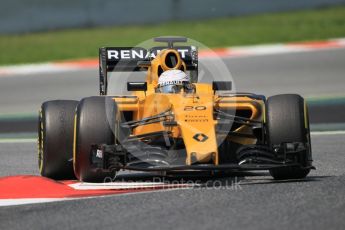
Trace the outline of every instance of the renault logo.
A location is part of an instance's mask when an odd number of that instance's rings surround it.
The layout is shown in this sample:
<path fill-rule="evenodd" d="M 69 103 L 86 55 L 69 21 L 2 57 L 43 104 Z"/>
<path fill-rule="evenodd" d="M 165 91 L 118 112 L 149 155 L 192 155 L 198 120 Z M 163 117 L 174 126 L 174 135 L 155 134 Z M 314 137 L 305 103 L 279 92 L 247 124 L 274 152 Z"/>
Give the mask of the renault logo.
<path fill-rule="evenodd" d="M 203 142 L 207 140 L 208 138 L 209 137 L 202 133 L 198 133 L 193 136 L 193 137 L 196 141 L 201 142 Z"/>

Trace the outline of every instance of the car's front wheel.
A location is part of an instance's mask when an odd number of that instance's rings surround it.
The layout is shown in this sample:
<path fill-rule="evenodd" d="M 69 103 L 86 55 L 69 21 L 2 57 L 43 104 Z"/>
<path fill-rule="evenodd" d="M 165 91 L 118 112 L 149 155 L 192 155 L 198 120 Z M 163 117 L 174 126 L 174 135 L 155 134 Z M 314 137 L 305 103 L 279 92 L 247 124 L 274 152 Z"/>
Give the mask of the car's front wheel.
<path fill-rule="evenodd" d="M 79 101 L 65 100 L 56 100 L 52 101 L 48 101 L 42 104 L 39 115 L 38 130 L 38 163 L 40 175 L 54 179 L 73 179 L 74 177 L 72 160 L 73 146 L 73 124 L 75 109 Z"/>
<path fill-rule="evenodd" d="M 271 169 L 270 172 L 274 179 L 298 179 L 306 177 L 310 173 L 311 159 L 311 151 L 310 134 L 308 114 L 304 99 L 300 95 L 292 94 L 283 94 L 270 97 L 266 100 L 265 123 L 267 142 L 270 147 L 284 143 L 289 143 L 296 142 L 303 143 L 306 149 L 303 153 L 296 156 L 297 162 L 301 166 Z"/>
<path fill-rule="evenodd" d="M 111 97 L 103 96 L 94 96 L 82 99 L 78 105 L 76 112 L 75 122 L 74 153 L 74 171 L 77 178 L 82 181 L 93 182 L 101 182 L 113 176 L 112 172 L 98 168 L 97 165 L 93 164 L 91 155 L 92 145 L 99 145 L 103 144 L 112 145 L 121 140 L 126 134 L 124 130 L 120 130 L 118 123 L 120 118 L 117 115 L 119 114 L 117 104 Z"/>

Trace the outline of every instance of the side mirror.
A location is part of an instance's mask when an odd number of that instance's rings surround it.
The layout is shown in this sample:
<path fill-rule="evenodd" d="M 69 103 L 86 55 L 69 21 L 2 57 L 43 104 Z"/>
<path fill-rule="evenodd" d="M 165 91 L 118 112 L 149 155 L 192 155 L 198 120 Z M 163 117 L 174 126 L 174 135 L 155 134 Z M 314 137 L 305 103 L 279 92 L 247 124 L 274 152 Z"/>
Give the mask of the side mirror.
<path fill-rule="evenodd" d="M 127 90 L 130 91 L 147 91 L 147 83 L 145 82 L 127 82 Z"/>
<path fill-rule="evenodd" d="M 230 81 L 213 81 L 212 83 L 212 87 L 213 91 L 222 91 L 220 90 L 226 91 L 230 91 L 232 88 L 232 82 Z"/>

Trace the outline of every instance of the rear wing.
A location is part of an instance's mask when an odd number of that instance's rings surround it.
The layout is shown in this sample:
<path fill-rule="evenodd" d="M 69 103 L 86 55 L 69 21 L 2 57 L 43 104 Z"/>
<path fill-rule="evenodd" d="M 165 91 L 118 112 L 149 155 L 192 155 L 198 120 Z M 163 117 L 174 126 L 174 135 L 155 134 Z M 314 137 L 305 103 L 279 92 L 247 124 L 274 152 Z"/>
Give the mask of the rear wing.
<path fill-rule="evenodd" d="M 153 47 L 148 50 L 144 48 L 140 47 L 103 47 L 99 49 L 99 66 L 100 88 L 100 95 L 106 95 L 107 91 L 107 86 L 108 72 L 121 72 L 146 71 L 148 67 L 141 67 L 143 66 L 138 64 L 141 62 L 149 62 L 156 57 L 156 56 L 161 50 L 169 48 L 170 49 L 174 49 L 178 51 L 182 60 L 185 62 L 187 70 L 192 72 L 197 78 L 198 64 L 198 52 L 197 47 L 193 46 L 174 46 L 173 43 L 176 42 L 186 42 L 187 38 L 177 37 L 172 38 L 164 37 L 156 38 L 155 37 L 154 41 L 159 42 L 166 42 L 168 46 L 159 46 Z"/>

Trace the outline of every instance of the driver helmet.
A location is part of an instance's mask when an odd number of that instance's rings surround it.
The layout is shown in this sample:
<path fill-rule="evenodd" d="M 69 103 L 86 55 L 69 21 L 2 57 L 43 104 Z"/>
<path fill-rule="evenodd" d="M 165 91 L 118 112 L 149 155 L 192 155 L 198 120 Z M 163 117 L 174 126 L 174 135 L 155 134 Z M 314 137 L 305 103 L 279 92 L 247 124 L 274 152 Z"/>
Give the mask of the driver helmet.
<path fill-rule="evenodd" d="M 161 74 L 158 80 L 158 84 L 157 91 L 161 93 L 179 93 L 183 89 L 185 85 L 190 83 L 190 77 L 184 72 L 180 70 L 167 70 Z"/>

